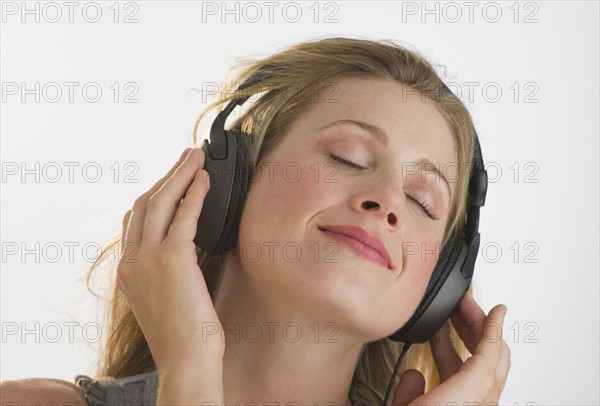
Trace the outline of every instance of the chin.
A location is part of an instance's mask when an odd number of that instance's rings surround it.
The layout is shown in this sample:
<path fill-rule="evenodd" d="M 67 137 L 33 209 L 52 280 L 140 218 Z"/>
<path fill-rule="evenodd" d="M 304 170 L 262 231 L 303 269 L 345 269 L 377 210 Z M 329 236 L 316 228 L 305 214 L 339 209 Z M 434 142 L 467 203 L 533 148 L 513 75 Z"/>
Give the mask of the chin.
<path fill-rule="evenodd" d="M 298 280 L 293 279 L 287 288 L 293 291 L 302 308 L 311 308 L 317 319 L 336 322 L 341 329 L 348 330 L 367 341 L 372 341 L 385 336 L 387 331 L 394 327 L 385 325 L 394 311 L 381 300 L 386 297 L 385 293 L 390 287 L 390 280 L 370 276 L 382 270 L 376 265 L 359 269 L 354 265 L 349 267 L 342 264 L 327 263 L 308 266 Z"/>
<path fill-rule="evenodd" d="M 293 309 L 302 309 L 312 321 L 321 323 L 334 322 L 340 330 L 347 332 L 364 342 L 374 341 L 392 334 L 400 328 L 402 320 L 406 321 L 410 315 L 406 311 L 408 304 L 401 303 L 410 299 L 410 292 L 401 300 L 391 299 L 398 296 L 397 287 L 393 290 L 396 277 L 378 264 L 356 258 L 348 253 L 340 251 L 339 262 L 323 262 L 315 263 L 312 258 L 294 263 L 289 263 L 280 261 L 268 262 L 244 263 L 244 270 L 252 278 L 260 279 L 257 286 L 264 286 L 267 292 L 277 292 L 275 300 L 280 306 L 285 302 Z"/>
<path fill-rule="evenodd" d="M 305 294 L 307 299 L 314 300 L 323 311 L 329 314 L 346 330 L 351 331 L 366 342 L 375 341 L 392 335 L 408 321 L 421 300 L 421 288 L 408 278 L 403 281 L 405 285 L 414 286 L 414 288 L 399 290 L 396 278 L 379 278 L 371 276 L 383 270 L 375 266 L 356 270 L 355 266 L 351 269 L 345 269 L 342 265 L 331 269 L 324 267 L 316 267 L 313 271 L 318 274 L 318 283 L 313 283 Z"/>

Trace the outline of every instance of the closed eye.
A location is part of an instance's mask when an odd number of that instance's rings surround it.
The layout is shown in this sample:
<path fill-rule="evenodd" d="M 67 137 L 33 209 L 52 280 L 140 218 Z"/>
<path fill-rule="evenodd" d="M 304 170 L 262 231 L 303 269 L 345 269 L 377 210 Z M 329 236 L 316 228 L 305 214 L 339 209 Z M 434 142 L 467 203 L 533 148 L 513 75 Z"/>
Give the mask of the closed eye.
<path fill-rule="evenodd" d="M 417 197 L 412 195 L 408 195 L 410 199 L 414 201 L 420 205 L 422 209 L 427 215 L 429 217 L 432 219 L 437 220 L 437 216 L 436 218 L 432 213 L 431 210 L 425 201 L 422 200 Z"/>
<path fill-rule="evenodd" d="M 351 167 L 355 169 L 362 170 L 369 169 L 339 156 L 333 154 L 329 154 L 329 157 L 335 161 L 336 161 L 343 164 L 344 165 Z"/>

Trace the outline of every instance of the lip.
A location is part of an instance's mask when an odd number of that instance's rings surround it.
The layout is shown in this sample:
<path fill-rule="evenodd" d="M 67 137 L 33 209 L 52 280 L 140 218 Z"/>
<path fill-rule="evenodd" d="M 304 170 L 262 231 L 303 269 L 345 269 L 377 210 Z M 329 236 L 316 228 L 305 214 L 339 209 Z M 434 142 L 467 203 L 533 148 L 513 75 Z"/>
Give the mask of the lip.
<path fill-rule="evenodd" d="M 384 245 L 378 237 L 370 235 L 361 227 L 349 225 L 318 225 L 318 229 L 354 250 L 358 255 L 374 261 L 393 271 L 394 267 L 390 256 Z"/>

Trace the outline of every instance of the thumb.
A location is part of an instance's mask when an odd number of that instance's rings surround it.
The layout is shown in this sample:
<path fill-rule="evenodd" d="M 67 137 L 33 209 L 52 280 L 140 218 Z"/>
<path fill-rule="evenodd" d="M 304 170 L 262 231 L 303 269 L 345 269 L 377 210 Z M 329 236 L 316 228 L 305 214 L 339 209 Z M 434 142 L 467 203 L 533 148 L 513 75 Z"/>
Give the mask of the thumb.
<path fill-rule="evenodd" d="M 406 406 L 416 398 L 424 394 L 425 386 L 425 380 L 422 374 L 418 371 L 414 369 L 407 369 L 402 375 L 393 396 L 392 403 L 393 406 Z"/>

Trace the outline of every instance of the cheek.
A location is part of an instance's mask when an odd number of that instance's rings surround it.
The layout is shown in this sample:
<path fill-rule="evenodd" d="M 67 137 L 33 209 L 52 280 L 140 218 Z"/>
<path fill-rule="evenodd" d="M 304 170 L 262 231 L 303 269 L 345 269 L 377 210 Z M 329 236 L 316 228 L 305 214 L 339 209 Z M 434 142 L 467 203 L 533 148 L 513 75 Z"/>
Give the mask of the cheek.
<path fill-rule="evenodd" d="M 422 225 L 412 224 L 406 224 L 406 234 L 402 238 L 405 242 L 403 246 L 404 266 L 402 273 L 395 282 L 384 294 L 368 298 L 378 304 L 371 312 L 377 315 L 371 327 L 376 338 L 389 335 L 396 331 L 407 322 L 414 313 L 418 306 L 426 289 L 441 250 L 440 242 L 434 238 L 436 234 L 424 229 Z"/>
<path fill-rule="evenodd" d="M 407 267 L 413 279 L 413 281 L 417 283 L 419 287 L 426 285 L 430 278 L 439 257 L 441 250 L 441 240 L 434 238 L 433 233 L 422 231 L 421 232 L 412 234 L 414 242 L 408 243 L 404 252 Z"/>
<path fill-rule="evenodd" d="M 242 216 L 240 228 L 240 246 L 247 242 L 275 241 L 280 243 L 293 242 L 299 242 L 304 236 L 307 225 L 316 214 L 327 208 L 329 200 L 338 193 L 331 187 L 337 184 L 327 183 L 318 179 L 311 163 L 296 161 L 278 161 L 272 160 L 264 164 L 257 172 L 250 186 L 250 190 Z"/>
<path fill-rule="evenodd" d="M 409 271 L 417 280 L 429 279 L 437 262 L 442 246 L 443 231 L 440 225 L 434 222 L 419 220 L 418 219 L 407 215 L 406 221 L 403 225 L 404 229 L 401 236 L 403 260 Z"/>
<path fill-rule="evenodd" d="M 441 242 L 434 237 L 433 234 L 426 231 L 413 231 L 415 230 L 424 230 L 418 227 L 412 227 L 413 232 L 410 235 L 410 239 L 415 242 L 407 242 L 403 244 L 404 269 L 405 275 L 399 287 L 403 296 L 408 300 L 402 304 L 407 308 L 411 309 L 410 314 L 412 314 L 419 304 L 426 289 L 441 251 Z M 403 241 L 409 241 L 408 238 Z"/>

